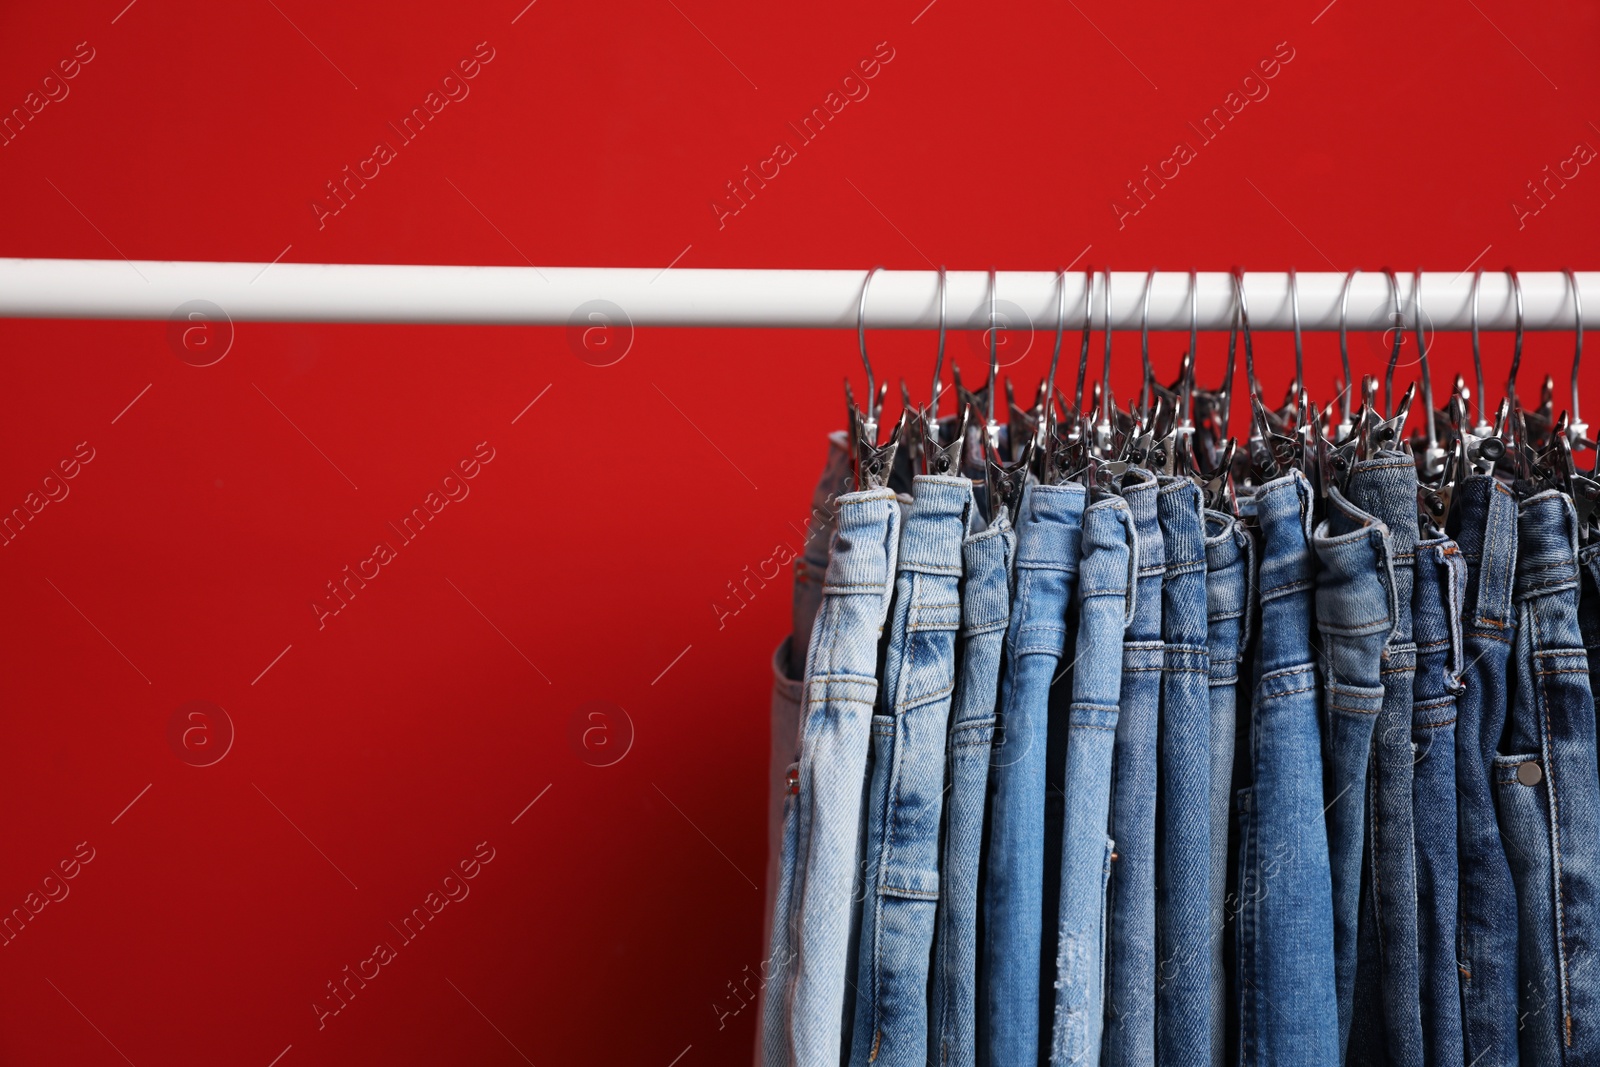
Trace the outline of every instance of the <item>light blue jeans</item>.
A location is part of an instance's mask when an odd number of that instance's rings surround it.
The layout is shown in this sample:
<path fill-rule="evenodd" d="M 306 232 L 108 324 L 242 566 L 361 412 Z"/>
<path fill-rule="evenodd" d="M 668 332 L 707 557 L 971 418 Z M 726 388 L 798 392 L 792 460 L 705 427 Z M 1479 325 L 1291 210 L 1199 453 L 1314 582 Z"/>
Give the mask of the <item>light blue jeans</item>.
<path fill-rule="evenodd" d="M 1161 590 L 1166 564 L 1158 513 L 1159 486 L 1154 475 L 1139 471 L 1143 480 L 1122 490 L 1137 531 L 1136 611 L 1124 637 L 1119 715 L 1116 730 L 1111 809 L 1111 835 L 1118 847 L 1110 882 L 1105 1067 L 1147 1067 L 1155 1061 L 1155 891 L 1159 713 L 1164 656 Z"/>
<path fill-rule="evenodd" d="M 962 544 L 973 505 L 971 481 L 961 477 L 918 475 L 913 480 L 913 500 L 904 520 L 879 709 L 872 722 L 873 754 L 867 809 L 866 893 L 862 903 L 854 1026 L 850 1057 L 851 1067 L 926 1067 L 929 1024 L 928 989 L 937 905 L 940 894 L 939 839 L 945 787 L 945 744 L 956 674 L 955 642 L 961 619 Z"/>
<path fill-rule="evenodd" d="M 1212 753 L 1205 539 L 1200 488 L 1187 479 L 1165 480 L 1159 492 L 1158 515 L 1165 556 L 1162 614 L 1164 653 L 1161 692 L 1157 846 L 1160 859 L 1156 880 L 1156 1063 L 1165 1067 L 1187 1067 L 1208 1062 L 1213 1053 L 1213 995 L 1211 957 L 1217 931 L 1212 922 Z"/>
<path fill-rule="evenodd" d="M 837 527 L 807 661 L 800 753 L 783 833 L 790 848 L 778 889 L 770 958 L 776 973 L 768 983 L 763 1015 L 765 1059 L 769 1065 L 837 1065 L 842 1050 L 846 987 L 871 717 L 877 694 L 877 649 L 891 598 L 901 523 L 900 506 L 892 490 L 878 489 L 847 494 L 838 499 Z"/>
<path fill-rule="evenodd" d="M 933 1043 L 939 1067 L 975 1067 L 977 1051 L 976 1038 L 977 939 L 980 859 L 1002 650 L 1010 612 L 1010 577 L 1016 538 L 1004 508 L 986 530 L 971 534 L 963 544 L 962 632 L 948 748 L 949 792 L 945 807 L 946 829 L 940 883 L 933 992 Z"/>
<path fill-rule="evenodd" d="M 1072 700 L 1068 714 L 1057 950 L 1054 970 L 1055 998 L 1050 1060 L 1052 1067 L 1098 1067 L 1104 1022 L 1103 978 L 1107 915 L 1106 896 L 1114 846 L 1107 836 L 1112 752 L 1119 709 L 1121 645 L 1125 629 L 1132 616 L 1134 588 L 1132 562 L 1136 555 L 1136 536 L 1129 510 L 1123 500 L 1113 497 L 1091 504 L 1084 514 L 1079 584 L 1079 613 Z"/>
<path fill-rule="evenodd" d="M 1082 519 L 1088 491 L 1081 485 L 1029 485 L 1019 505 L 1015 584 L 1003 672 L 999 725 L 991 761 L 992 813 L 985 872 L 984 945 L 980 984 L 982 992 L 979 1038 L 988 1048 L 979 1061 L 995 1067 L 1034 1066 L 1039 1057 L 1040 1003 L 1043 939 L 1044 843 L 1048 697 L 1067 636 L 1067 610 L 1076 582 Z"/>

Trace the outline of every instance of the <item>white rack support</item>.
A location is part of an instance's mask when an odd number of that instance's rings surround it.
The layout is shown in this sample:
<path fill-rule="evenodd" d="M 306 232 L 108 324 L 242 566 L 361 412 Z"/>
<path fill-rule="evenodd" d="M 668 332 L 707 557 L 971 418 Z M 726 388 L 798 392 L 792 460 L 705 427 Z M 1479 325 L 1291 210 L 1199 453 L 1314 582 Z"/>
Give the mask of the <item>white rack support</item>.
<path fill-rule="evenodd" d="M 197 306 L 235 321 L 553 325 L 631 324 L 636 326 L 854 329 L 865 271 L 262 263 L 0 258 L 0 318 L 160 320 L 186 316 Z M 872 280 L 864 318 L 871 329 L 935 329 L 939 322 L 938 274 L 931 271 L 881 271 Z M 1350 283 L 1347 323 L 1351 331 L 1382 330 L 1414 323 L 1413 273 L 1399 272 L 1393 290 L 1384 273 L 1364 270 Z M 1003 272 L 995 277 L 996 316 L 1007 328 L 1054 329 L 1059 299 L 1055 272 Z M 1571 330 L 1576 322 L 1573 296 L 1564 273 L 1521 272 L 1525 330 Z M 1426 331 L 1470 329 L 1473 273 L 1423 273 L 1422 320 Z M 1293 329 L 1288 273 L 1248 272 L 1243 287 L 1252 331 Z M 1301 328 L 1306 331 L 1337 330 L 1346 274 L 1308 271 L 1297 278 Z M 947 324 L 952 328 L 984 328 L 989 324 L 990 285 L 987 271 L 951 271 L 947 276 Z M 1190 277 L 1185 271 L 1161 271 L 1151 284 L 1147 325 L 1155 331 L 1184 331 L 1190 327 Z M 1234 317 L 1234 283 L 1227 272 L 1200 272 L 1197 277 L 1195 310 L 1201 330 L 1225 330 Z M 1485 271 L 1480 282 L 1479 325 L 1482 330 L 1511 331 L 1517 321 L 1511 278 L 1503 272 Z M 1148 275 L 1141 272 L 1112 272 L 1110 321 L 1115 329 L 1139 329 Z M 1066 275 L 1066 327 L 1082 328 L 1085 276 L 1081 270 Z M 1600 322 L 1600 271 L 1576 274 L 1582 302 Z M 1097 328 L 1105 322 L 1103 276 L 1096 275 L 1092 315 Z"/>

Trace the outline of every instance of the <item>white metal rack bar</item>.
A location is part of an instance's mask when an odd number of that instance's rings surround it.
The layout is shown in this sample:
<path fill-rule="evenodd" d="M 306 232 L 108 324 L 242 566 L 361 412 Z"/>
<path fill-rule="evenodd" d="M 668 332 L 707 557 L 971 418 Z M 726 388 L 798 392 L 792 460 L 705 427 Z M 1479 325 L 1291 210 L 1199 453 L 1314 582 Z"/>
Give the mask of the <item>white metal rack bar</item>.
<path fill-rule="evenodd" d="M 0 317 L 67 319 L 169 319 L 205 301 L 233 321 L 559 325 L 629 322 L 636 326 L 801 328 L 855 328 L 864 271 L 264 263 L 0 258 Z M 935 329 L 938 324 L 938 274 L 933 271 L 881 271 L 873 279 L 864 316 L 869 329 Z M 998 272 L 995 290 L 998 318 L 1009 328 L 1054 329 L 1059 298 L 1054 271 Z M 1375 270 L 1358 273 L 1350 285 L 1347 322 L 1353 332 L 1413 323 L 1412 272 L 1397 274 L 1398 306 L 1387 277 Z M 1473 273 L 1425 272 L 1422 276 L 1422 322 L 1429 331 L 1470 329 Z M 1521 272 L 1525 330 L 1569 330 L 1576 323 L 1573 296 L 1564 273 Z M 1252 330 L 1290 330 L 1293 323 L 1288 274 L 1279 272 L 1247 272 L 1244 288 Z M 1302 330 L 1337 330 L 1346 274 L 1308 271 L 1297 278 Z M 947 323 L 953 328 L 983 328 L 989 321 L 990 289 L 987 271 L 951 271 L 947 277 Z M 1161 271 L 1151 286 L 1147 324 L 1154 331 L 1188 330 L 1190 323 L 1190 278 L 1185 271 Z M 1227 272 L 1201 272 L 1197 277 L 1195 310 L 1203 330 L 1228 329 L 1236 296 Z M 1512 280 L 1504 272 L 1484 271 L 1479 296 L 1480 329 L 1512 330 L 1516 320 Z M 1112 272 L 1110 321 L 1116 329 L 1139 329 L 1147 276 L 1141 272 Z M 1080 269 L 1066 276 L 1066 327 L 1082 327 L 1085 275 Z M 1600 271 L 1576 273 L 1581 301 L 1600 320 Z M 1092 313 L 1096 326 L 1104 323 L 1104 286 L 1097 274 Z"/>

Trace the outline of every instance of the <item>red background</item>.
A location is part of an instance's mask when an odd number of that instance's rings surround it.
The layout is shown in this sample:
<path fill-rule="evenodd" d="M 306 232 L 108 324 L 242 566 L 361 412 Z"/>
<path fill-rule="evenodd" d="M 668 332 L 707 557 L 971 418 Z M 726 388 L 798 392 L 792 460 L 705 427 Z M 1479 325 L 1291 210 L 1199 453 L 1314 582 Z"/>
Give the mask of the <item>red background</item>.
<path fill-rule="evenodd" d="M 640 330 L 623 361 L 601 369 L 577 359 L 562 329 L 238 325 L 226 359 L 202 369 L 178 359 L 163 323 L 0 322 L 0 509 L 10 512 L 85 440 L 95 456 L 0 554 L 2 909 L 18 908 L 83 841 L 95 857 L 0 953 L 0 1060 L 7 1064 L 465 1062 L 740 1063 L 749 1056 L 756 1016 L 728 994 L 760 962 L 770 653 L 789 625 L 786 577 L 719 628 L 714 603 L 742 569 L 797 541 L 846 375 L 860 375 L 846 332 Z M 1521 225 L 1511 202 L 1581 142 L 1600 147 L 1594 6 L 1500 1 L 1195 5 L 898 3 L 779 6 L 692 0 L 628 4 L 199 2 L 107 0 L 90 4 L 12 5 L 0 18 L 0 107 L 9 111 L 84 40 L 95 56 L 0 154 L 5 256 L 557 265 L 1055 269 L 1074 261 L 1122 269 L 1595 268 L 1600 177 L 1585 170 Z M 427 129 L 320 229 L 310 203 L 482 41 L 495 56 Z M 869 88 L 722 228 L 708 205 L 885 40 L 894 53 Z M 1257 100 L 1122 229 L 1110 202 L 1145 165 L 1154 165 L 1283 41 L 1294 53 Z M 310 604 L 484 440 L 496 458 L 321 631 Z M 320 1032 L 313 1003 L 485 840 L 495 859 Z M 221 705 L 237 733 L 222 761 L 196 768 L 168 738 L 175 711 L 192 699 Z M 932 336 L 874 335 L 884 374 L 925 383 Z M 625 708 L 634 743 L 614 766 L 590 765 L 628 732 L 618 713 L 586 749 L 582 705 L 599 699 Z M 1570 334 L 1530 337 L 1523 393 L 1568 365 Z M 1288 381 L 1286 336 L 1260 341 L 1269 391 Z M 1313 385 L 1327 393 L 1335 340 L 1307 337 Z M 1133 386 L 1136 337 L 1118 338 L 1121 395 Z M 1503 376 L 1511 341 L 1486 338 L 1490 377 Z M 1440 337 L 1441 377 L 1465 355 L 1461 336 Z M 1159 336 L 1155 356 L 1168 374 L 1184 339 Z M 1017 370 L 1030 390 L 1047 349 L 1038 344 Z M 1380 367 L 1374 339 L 1352 345 L 1362 371 Z M 1199 358 L 1214 378 L 1223 346 L 1207 335 Z M 972 364 L 974 334 L 959 334 L 951 350 Z"/>

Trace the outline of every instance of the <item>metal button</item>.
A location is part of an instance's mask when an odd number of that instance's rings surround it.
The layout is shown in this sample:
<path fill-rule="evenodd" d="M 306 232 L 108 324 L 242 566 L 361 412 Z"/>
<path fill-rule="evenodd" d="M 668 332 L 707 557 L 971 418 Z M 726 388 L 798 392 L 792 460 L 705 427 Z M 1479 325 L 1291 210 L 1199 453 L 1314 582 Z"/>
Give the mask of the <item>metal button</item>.
<path fill-rule="evenodd" d="M 1531 787 L 1540 784 L 1543 776 L 1542 769 L 1538 763 L 1530 761 L 1520 764 L 1517 769 L 1517 780 L 1523 785 Z"/>

